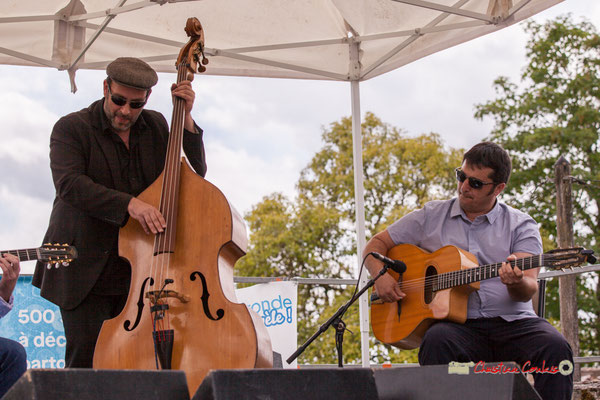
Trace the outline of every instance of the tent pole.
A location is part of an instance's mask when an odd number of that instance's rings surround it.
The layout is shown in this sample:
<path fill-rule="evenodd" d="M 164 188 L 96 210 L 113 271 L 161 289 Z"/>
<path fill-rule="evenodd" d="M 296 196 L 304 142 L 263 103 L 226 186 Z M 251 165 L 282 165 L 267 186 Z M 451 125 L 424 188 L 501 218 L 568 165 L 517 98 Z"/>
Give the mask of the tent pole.
<path fill-rule="evenodd" d="M 351 80 L 351 87 L 352 115 L 352 126 L 353 148 L 355 200 L 355 211 L 357 242 L 357 274 L 360 269 L 362 258 L 362 252 L 366 244 L 365 233 L 365 217 L 363 176 L 362 143 L 359 84 L 359 80 Z M 359 300 L 359 311 L 361 338 L 361 349 L 362 367 L 370 367 L 369 346 L 369 324 L 368 301 L 368 293 L 364 293 Z M 359 283 L 359 290 L 367 283 L 367 274 L 364 272 Z"/>

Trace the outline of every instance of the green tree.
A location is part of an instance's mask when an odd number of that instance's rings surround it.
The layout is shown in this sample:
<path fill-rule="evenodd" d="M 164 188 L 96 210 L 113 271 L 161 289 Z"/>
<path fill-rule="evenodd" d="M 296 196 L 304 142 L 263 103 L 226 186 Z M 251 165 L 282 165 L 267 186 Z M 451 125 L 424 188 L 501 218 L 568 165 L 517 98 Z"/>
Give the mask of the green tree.
<path fill-rule="evenodd" d="M 575 238 L 576 244 L 598 250 L 600 235 L 600 155 L 599 151 L 600 105 L 600 38 L 594 26 L 588 22 L 574 22 L 570 16 L 562 16 L 542 24 L 528 22 L 526 29 L 530 36 L 527 46 L 528 63 L 522 73 L 520 86 L 502 76 L 494 82 L 497 99 L 477 106 L 476 118 L 492 117 L 495 123 L 490 139 L 503 145 L 511 154 L 514 165 L 510 184 L 506 191 L 507 200 L 535 218 L 553 241 L 556 235 L 556 217 L 555 190 L 553 182 L 555 164 L 559 156 L 564 156 L 572 164 Z M 580 276 L 578 301 L 584 317 L 580 319 L 580 336 L 582 353 L 595 353 L 600 346 L 600 305 L 598 295 L 599 282 L 597 274 Z M 550 281 L 547 315 L 551 318 L 558 318 L 557 282 Z"/>
<path fill-rule="evenodd" d="M 354 278 L 356 239 L 354 224 L 354 190 L 351 119 L 344 118 L 324 129 L 322 136 L 324 145 L 302 172 L 297 185 L 297 196 L 293 201 L 278 193 L 267 196 L 245 216 L 251 231 L 248 254 L 237 264 L 238 274 L 249 276 L 272 276 L 316 278 Z M 409 138 L 399 130 L 383 122 L 371 113 L 367 113 L 362 124 L 363 140 L 363 173 L 365 177 L 365 200 L 367 236 L 371 236 L 404 214 L 432 199 L 449 197 L 454 194 L 455 186 L 453 168 L 460 164 L 462 151 L 446 148 L 438 135 L 430 134 Z M 353 287 L 298 285 L 298 341 L 303 343 L 343 304 L 350 298 Z M 331 328 L 306 350 L 299 359 L 299 363 L 338 363 L 334 342 L 336 332 Z M 354 335 L 346 334 L 344 342 L 344 362 L 358 362 L 360 358 L 358 306 L 354 305 L 347 313 L 344 320 Z M 403 352 L 379 344 L 372 340 L 372 358 L 374 362 L 416 360 L 415 352 Z"/>

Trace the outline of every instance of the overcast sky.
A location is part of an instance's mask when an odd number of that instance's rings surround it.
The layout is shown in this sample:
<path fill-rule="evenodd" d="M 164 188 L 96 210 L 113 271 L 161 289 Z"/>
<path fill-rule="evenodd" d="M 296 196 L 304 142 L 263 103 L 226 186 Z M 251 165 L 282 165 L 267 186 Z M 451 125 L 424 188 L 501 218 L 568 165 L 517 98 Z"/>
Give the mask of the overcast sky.
<path fill-rule="evenodd" d="M 341 82 L 198 76 L 193 81 L 197 96 L 193 117 L 204 128 L 208 167 L 207 179 L 221 189 L 237 210 L 244 214 L 265 195 L 279 190 L 292 198 L 300 171 L 320 148 L 322 129 L 350 114 L 350 84 Z M 439 133 L 450 146 L 467 148 L 489 135 L 491 121 L 476 121 L 473 117 L 475 105 L 495 98 L 491 82 L 501 74 L 517 81 L 524 66 L 526 36 L 521 25 L 517 25 L 427 57 L 394 71 L 360 84 L 361 114 L 373 112 L 384 121 L 404 130 L 410 135 L 433 132 Z M 49 135 L 56 120 L 67 113 L 83 108 L 102 96 L 103 71 L 77 71 L 77 94 L 70 93 L 67 73 L 45 68 L 0 66 L 0 216 L 0 250 L 39 247 L 48 223 L 54 192 L 49 169 L 48 151 Z M 568 0 L 538 15 L 535 19 L 541 21 L 570 12 L 578 19 L 583 16 L 600 27 L 600 2 L 587 0 Z M 171 110 L 169 88 L 175 74 L 160 74 L 158 83 L 146 107 L 161 111 L 170 119 Z M 24 272 L 31 272 L 34 263 L 24 263 Z"/>

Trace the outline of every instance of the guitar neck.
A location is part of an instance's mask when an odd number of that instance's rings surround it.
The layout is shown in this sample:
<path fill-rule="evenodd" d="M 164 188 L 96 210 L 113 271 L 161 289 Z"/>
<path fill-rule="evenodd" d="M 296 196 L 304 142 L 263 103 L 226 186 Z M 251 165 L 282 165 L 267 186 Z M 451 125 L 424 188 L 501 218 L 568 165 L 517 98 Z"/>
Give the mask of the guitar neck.
<path fill-rule="evenodd" d="M 502 262 L 499 263 L 489 264 L 471 268 L 444 273 L 437 275 L 437 282 L 433 282 L 433 290 L 441 290 L 485 280 L 499 276 L 499 271 L 502 266 Z M 544 254 L 534 256 L 521 258 L 509 262 L 513 268 L 516 266 L 522 271 L 540 267 L 544 265 Z"/>
<path fill-rule="evenodd" d="M 37 260 L 39 257 L 38 248 L 32 248 L 28 249 L 24 249 L 12 250 L 0 251 L 0 254 L 3 254 L 8 253 L 14 255 L 18 257 L 20 261 L 24 261 Z"/>

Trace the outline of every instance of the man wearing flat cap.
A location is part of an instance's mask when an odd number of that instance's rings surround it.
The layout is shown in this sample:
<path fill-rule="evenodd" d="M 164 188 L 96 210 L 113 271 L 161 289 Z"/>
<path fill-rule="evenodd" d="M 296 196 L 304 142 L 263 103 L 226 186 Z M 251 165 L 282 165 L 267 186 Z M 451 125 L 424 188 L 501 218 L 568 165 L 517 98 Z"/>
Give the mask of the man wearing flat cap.
<path fill-rule="evenodd" d="M 106 69 L 107 77 L 103 84 L 103 97 L 86 108 L 62 117 L 54 126 L 50 141 L 50 162 L 56 195 L 44 243 L 66 243 L 75 245 L 79 257 L 68 266 L 48 269 L 41 262 L 36 265 L 33 284 L 41 289 L 41 296 L 60 306 L 66 337 L 66 368 L 91 368 L 95 345 L 103 320 L 116 317 L 126 302 L 130 280 L 130 266 L 118 256 L 118 231 L 130 217 L 138 221 L 148 235 L 162 232 L 166 224 L 159 210 L 136 197 L 160 175 L 164 166 L 169 133 L 167 122 L 161 113 L 143 109 L 158 78 L 156 72 L 141 59 L 124 57 L 111 62 Z M 183 145 L 188 161 L 197 173 L 204 177 L 206 170 L 202 130 L 195 124 L 191 116 L 195 95 L 190 81 L 184 81 L 171 87 L 171 94 L 184 100 L 185 117 Z"/>

